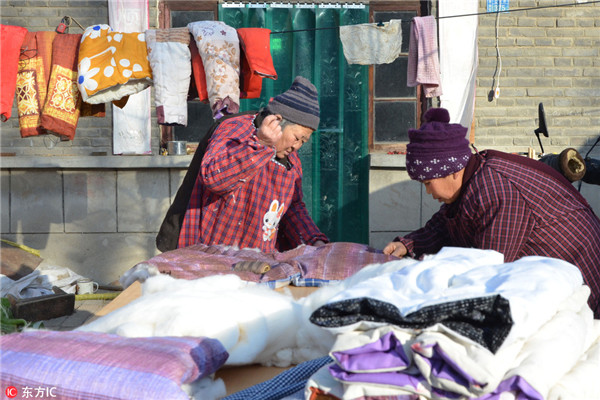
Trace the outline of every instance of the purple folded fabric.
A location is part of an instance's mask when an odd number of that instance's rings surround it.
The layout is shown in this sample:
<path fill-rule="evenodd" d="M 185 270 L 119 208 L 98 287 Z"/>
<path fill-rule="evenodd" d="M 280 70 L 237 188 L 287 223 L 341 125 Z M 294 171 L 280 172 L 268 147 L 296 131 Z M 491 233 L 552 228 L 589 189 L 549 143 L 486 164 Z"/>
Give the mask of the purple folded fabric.
<path fill-rule="evenodd" d="M 4 389 L 10 386 L 15 387 L 19 398 L 26 398 L 40 388 L 51 397 L 86 400 L 91 399 L 158 399 L 189 400 L 188 395 L 180 386 L 213 373 L 224 364 L 229 355 L 218 340 L 206 338 L 180 337 L 124 338 L 116 335 L 92 332 L 28 331 L 0 336 L 0 383 Z"/>
<path fill-rule="evenodd" d="M 357 372 L 382 371 L 389 370 L 398 371 L 403 370 L 410 366 L 410 361 L 403 348 L 401 343 L 395 336 L 393 332 L 389 332 L 375 341 L 362 346 L 347 350 L 341 351 L 336 351 L 331 354 L 343 369 L 350 372 Z"/>

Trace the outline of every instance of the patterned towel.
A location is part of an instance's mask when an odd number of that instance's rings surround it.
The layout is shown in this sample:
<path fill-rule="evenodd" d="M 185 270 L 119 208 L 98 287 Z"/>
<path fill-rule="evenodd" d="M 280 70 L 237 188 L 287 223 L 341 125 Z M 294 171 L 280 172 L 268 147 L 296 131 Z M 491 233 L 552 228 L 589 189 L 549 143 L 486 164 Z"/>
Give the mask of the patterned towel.
<path fill-rule="evenodd" d="M 3 123 L 11 117 L 16 84 L 16 80 L 19 63 L 20 48 L 24 38 L 27 33 L 27 29 L 20 26 L 0 25 L 0 62 L 2 66 L 0 70 L 0 114 Z"/>
<path fill-rule="evenodd" d="M 204 66 L 209 100 L 214 118 L 218 119 L 225 115 L 238 113 L 239 109 L 240 87 L 239 83 L 240 65 L 240 58 L 239 39 L 235 29 L 219 21 L 199 21 L 188 24 L 188 29 L 192 33 Z"/>
<path fill-rule="evenodd" d="M 52 44 L 57 32 L 46 31 L 28 32 L 23 41 L 17 75 L 16 88 L 18 111 L 21 137 L 36 136 L 47 132 L 41 126 L 41 111 L 46 101 L 47 89 L 51 66 Z"/>
<path fill-rule="evenodd" d="M 107 25 L 95 25 L 87 28 L 84 32 L 79 50 L 78 79 L 78 84 L 83 100 L 91 104 L 96 104 L 122 100 L 127 96 L 140 92 L 152 85 L 152 73 L 148 59 L 148 54 L 144 32 L 127 33 L 115 32 Z"/>
<path fill-rule="evenodd" d="M 413 87 L 419 84 L 423 85 L 426 97 L 437 97 L 442 95 L 438 52 L 436 20 L 434 16 L 427 16 L 425 17 L 415 17 L 412 22 L 411 26 L 407 72 L 407 86 Z"/>
<path fill-rule="evenodd" d="M 41 122 L 43 128 L 72 140 L 74 137 L 80 113 L 81 96 L 77 86 L 77 58 L 81 34 L 62 34 L 56 36 L 53 42 L 52 55 L 52 67 L 48 87 L 47 98 L 42 111 Z"/>

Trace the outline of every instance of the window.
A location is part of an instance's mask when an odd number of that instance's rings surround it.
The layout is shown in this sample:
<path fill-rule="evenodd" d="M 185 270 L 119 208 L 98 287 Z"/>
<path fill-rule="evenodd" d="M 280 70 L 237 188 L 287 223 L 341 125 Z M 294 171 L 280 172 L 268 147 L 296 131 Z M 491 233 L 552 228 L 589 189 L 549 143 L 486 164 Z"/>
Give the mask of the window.
<path fill-rule="evenodd" d="M 407 87 L 406 82 L 411 22 L 413 18 L 422 14 L 421 5 L 419 1 L 409 1 L 405 2 L 370 2 L 370 22 L 386 22 L 392 19 L 400 19 L 402 23 L 402 54 L 393 63 L 370 66 L 369 131 L 369 150 L 374 151 L 404 151 L 408 139 L 407 130 L 418 126 L 423 107 L 427 104 L 422 104 L 424 99 L 418 87 Z"/>

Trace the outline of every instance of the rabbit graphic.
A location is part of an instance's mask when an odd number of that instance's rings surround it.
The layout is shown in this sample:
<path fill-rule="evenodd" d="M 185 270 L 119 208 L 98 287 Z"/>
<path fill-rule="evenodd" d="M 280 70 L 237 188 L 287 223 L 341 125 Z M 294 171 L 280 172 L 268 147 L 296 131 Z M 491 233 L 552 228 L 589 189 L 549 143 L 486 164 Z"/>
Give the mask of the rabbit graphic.
<path fill-rule="evenodd" d="M 262 228 L 264 232 L 263 235 L 263 241 L 272 240 L 275 236 L 277 226 L 281 218 L 284 206 L 283 202 L 280 207 L 278 200 L 273 200 L 270 206 L 268 211 L 264 214 L 263 219 L 264 224 Z"/>

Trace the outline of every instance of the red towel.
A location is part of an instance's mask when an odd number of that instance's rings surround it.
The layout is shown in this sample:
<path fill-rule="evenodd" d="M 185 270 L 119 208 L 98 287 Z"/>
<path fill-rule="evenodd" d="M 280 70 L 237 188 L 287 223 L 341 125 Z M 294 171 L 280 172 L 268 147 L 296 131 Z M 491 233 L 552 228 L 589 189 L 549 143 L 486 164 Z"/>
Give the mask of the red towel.
<path fill-rule="evenodd" d="M 263 28 L 239 28 L 237 31 L 240 42 L 240 56 L 241 62 L 240 85 L 240 98 L 259 98 L 262 90 L 262 79 L 266 77 L 271 79 L 276 80 L 277 76 L 270 51 L 270 30 Z"/>
<path fill-rule="evenodd" d="M 7 121 L 11 116 L 16 85 L 16 81 L 20 51 L 23 40 L 28 32 L 26 28 L 16 26 L 4 25 L 0 25 L 0 63 L 2 67 L 0 70 L 0 114 L 3 122 Z"/>
<path fill-rule="evenodd" d="M 193 81 L 197 92 L 192 94 L 192 97 L 197 96 L 199 100 L 205 103 L 208 103 L 208 95 L 206 79 L 204 67 L 197 45 L 193 37 L 190 41 L 190 50 L 192 66 Z"/>
<path fill-rule="evenodd" d="M 22 44 L 16 84 L 16 89 L 20 129 L 22 137 L 34 136 L 45 133 L 40 123 L 42 108 L 46 101 L 47 85 L 50 73 L 52 44 L 57 32 L 49 31 L 41 31 L 39 32 L 28 32 Z"/>
<path fill-rule="evenodd" d="M 42 128 L 72 140 L 74 137 L 80 113 L 81 95 L 77 86 L 78 66 L 78 51 L 82 34 L 62 34 L 56 36 L 53 42 L 52 57 L 52 67 L 48 86 L 47 99 L 42 110 L 41 121 Z"/>

